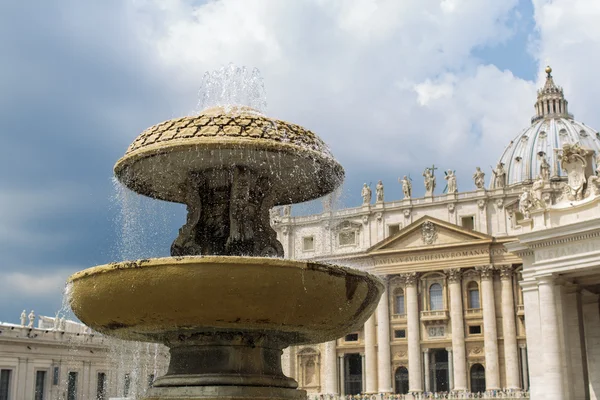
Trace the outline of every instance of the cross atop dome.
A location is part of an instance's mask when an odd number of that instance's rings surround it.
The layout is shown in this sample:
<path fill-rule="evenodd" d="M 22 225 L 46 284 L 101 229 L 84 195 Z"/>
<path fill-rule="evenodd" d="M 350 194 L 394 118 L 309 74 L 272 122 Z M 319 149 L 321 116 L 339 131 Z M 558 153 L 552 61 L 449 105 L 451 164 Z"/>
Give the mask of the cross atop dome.
<path fill-rule="evenodd" d="M 545 118 L 559 117 L 570 118 L 574 117 L 568 113 L 568 102 L 564 97 L 563 89 L 555 84 L 553 80 L 551 67 L 547 66 L 545 69 L 546 75 L 547 73 L 546 81 L 542 89 L 538 90 L 537 96 L 537 100 L 534 106 L 537 113 L 532 117 L 531 122 L 533 123 L 538 120 Z"/>

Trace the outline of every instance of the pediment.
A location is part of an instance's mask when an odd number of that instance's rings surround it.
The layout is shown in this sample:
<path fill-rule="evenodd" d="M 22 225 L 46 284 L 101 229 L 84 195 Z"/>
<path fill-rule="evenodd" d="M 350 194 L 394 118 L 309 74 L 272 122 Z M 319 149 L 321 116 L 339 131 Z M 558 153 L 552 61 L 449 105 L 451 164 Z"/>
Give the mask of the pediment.
<path fill-rule="evenodd" d="M 368 250 L 369 253 L 390 251 L 395 250 L 424 249 L 457 245 L 484 243 L 492 243 L 493 237 L 482 233 L 466 229 L 462 227 L 428 216 L 424 216 L 401 230 L 394 235 L 380 242 Z"/>

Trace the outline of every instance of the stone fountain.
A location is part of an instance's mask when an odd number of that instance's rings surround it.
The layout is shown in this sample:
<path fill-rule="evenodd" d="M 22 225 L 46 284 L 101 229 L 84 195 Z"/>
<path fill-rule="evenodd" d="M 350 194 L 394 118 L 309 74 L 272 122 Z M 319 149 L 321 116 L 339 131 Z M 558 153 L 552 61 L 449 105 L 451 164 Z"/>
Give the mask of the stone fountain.
<path fill-rule="evenodd" d="M 306 396 L 294 380 L 284 375 L 281 366 L 282 349 L 292 345 L 330 341 L 359 328 L 374 310 L 383 291 L 383 284 L 376 278 L 359 270 L 313 262 L 283 259 L 283 248 L 270 225 L 269 211 L 272 207 L 315 199 L 331 192 L 342 183 L 344 173 L 323 142 L 312 132 L 296 125 L 267 117 L 252 107 L 234 105 L 210 107 L 197 115 L 162 122 L 144 131 L 129 147 L 114 169 L 117 179 L 136 192 L 153 198 L 187 204 L 187 219 L 171 247 L 171 257 L 112 263 L 80 271 L 69 278 L 70 305 L 80 320 L 101 333 L 123 339 L 161 343 L 170 348 L 171 357 L 168 373 L 156 379 L 146 399 L 298 399 Z"/>

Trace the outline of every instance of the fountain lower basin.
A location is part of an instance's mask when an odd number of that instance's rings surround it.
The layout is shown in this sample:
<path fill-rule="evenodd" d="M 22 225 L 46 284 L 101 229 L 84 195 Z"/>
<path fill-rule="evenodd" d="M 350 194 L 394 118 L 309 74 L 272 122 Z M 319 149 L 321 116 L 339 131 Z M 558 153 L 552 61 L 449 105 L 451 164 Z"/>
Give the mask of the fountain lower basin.
<path fill-rule="evenodd" d="M 312 262 L 272 258 L 221 256 L 184 256 L 113 263 L 78 272 L 69 278 L 71 307 L 82 322 L 102 333 L 124 339 L 163 343 L 170 348 L 171 360 L 167 374 L 157 380 L 149 393 L 149 399 L 204 398 L 218 397 L 241 398 L 261 398 L 266 392 L 269 398 L 297 398 L 305 392 L 296 390 L 297 383 L 283 374 L 281 367 L 282 350 L 291 345 L 330 341 L 359 328 L 374 310 L 384 289 L 382 282 L 376 277 L 358 270 Z"/>

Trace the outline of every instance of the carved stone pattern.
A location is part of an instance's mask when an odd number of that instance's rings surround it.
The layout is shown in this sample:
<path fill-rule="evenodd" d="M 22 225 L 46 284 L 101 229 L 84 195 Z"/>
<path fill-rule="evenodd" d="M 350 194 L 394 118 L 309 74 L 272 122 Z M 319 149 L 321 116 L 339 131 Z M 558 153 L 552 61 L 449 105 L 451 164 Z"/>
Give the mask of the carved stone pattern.
<path fill-rule="evenodd" d="M 185 117 L 166 121 L 153 126 L 142 132 L 128 148 L 126 154 L 155 143 L 166 142 L 195 137 L 209 137 L 220 136 L 258 138 L 284 143 L 288 143 L 332 156 L 325 143 L 312 132 L 294 124 L 283 121 L 256 115 L 242 114 L 238 116 L 225 114 L 207 115 L 202 114 L 197 116 Z"/>
<path fill-rule="evenodd" d="M 482 348 L 478 347 L 474 347 L 474 348 L 469 349 L 469 355 L 478 355 L 482 353 Z"/>
<path fill-rule="evenodd" d="M 436 241 L 437 237 L 437 230 L 435 225 L 430 221 L 427 221 L 423 223 L 422 228 L 422 238 L 423 242 L 429 245 L 431 245 Z"/>
<path fill-rule="evenodd" d="M 455 209 L 455 204 L 453 203 L 449 203 L 448 206 L 448 211 L 451 213 L 453 213 Z"/>
<path fill-rule="evenodd" d="M 493 278 L 494 268 L 492 265 L 486 265 L 477 267 L 475 269 L 479 271 L 481 275 L 481 279 L 491 279 Z"/>
<path fill-rule="evenodd" d="M 514 272 L 512 265 L 503 265 L 499 267 L 500 274 L 500 278 L 504 280 L 511 280 Z"/>
<path fill-rule="evenodd" d="M 409 218 L 410 216 L 411 211 L 409 209 L 405 209 L 407 210 L 404 210 L 404 214 L 405 218 Z"/>
<path fill-rule="evenodd" d="M 478 200 L 478 207 L 482 210 L 484 209 L 486 205 L 486 201 L 482 199 Z"/>
<path fill-rule="evenodd" d="M 412 286 L 416 285 L 418 277 L 417 273 L 416 272 L 412 272 L 412 273 L 401 274 L 400 276 L 403 278 L 406 286 Z"/>
<path fill-rule="evenodd" d="M 461 269 L 457 268 L 452 268 L 454 269 L 447 269 L 443 271 L 446 273 L 448 282 L 451 283 L 460 282 L 462 274 L 462 273 Z"/>

